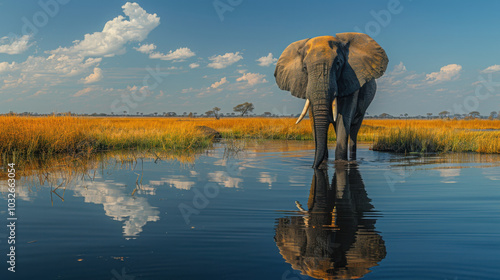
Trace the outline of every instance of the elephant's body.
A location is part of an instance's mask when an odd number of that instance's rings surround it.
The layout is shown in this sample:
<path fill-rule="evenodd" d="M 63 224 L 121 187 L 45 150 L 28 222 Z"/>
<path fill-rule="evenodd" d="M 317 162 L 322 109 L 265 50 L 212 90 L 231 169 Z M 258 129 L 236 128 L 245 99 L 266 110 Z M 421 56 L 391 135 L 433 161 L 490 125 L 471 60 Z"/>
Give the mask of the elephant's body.
<path fill-rule="evenodd" d="M 327 136 L 330 123 L 333 123 L 337 136 L 337 144 L 335 154 L 335 160 L 348 160 L 348 149 L 350 145 L 350 156 L 351 160 L 356 160 L 356 149 L 357 135 L 367 109 L 375 95 L 376 89 L 375 79 L 383 75 L 387 67 L 388 59 L 383 49 L 368 35 L 359 33 L 340 33 L 335 36 L 322 36 L 310 39 L 300 40 L 289 45 L 279 58 L 275 72 L 276 82 L 281 89 L 289 91 L 296 97 L 307 99 L 303 111 L 297 122 L 301 120 L 309 109 L 312 122 L 313 134 L 316 146 L 313 168 L 318 168 L 323 161 L 328 158 L 327 141 Z"/>

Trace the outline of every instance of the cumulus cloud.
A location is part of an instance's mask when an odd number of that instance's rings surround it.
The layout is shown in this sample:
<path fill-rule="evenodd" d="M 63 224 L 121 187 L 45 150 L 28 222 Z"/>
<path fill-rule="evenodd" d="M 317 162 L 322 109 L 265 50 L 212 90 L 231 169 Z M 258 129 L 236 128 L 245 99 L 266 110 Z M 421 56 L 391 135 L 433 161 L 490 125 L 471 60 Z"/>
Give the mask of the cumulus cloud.
<path fill-rule="evenodd" d="M 226 83 L 228 83 L 227 78 L 225 77 L 223 77 L 220 81 L 213 83 L 210 87 L 214 89 L 215 89 Z"/>
<path fill-rule="evenodd" d="M 12 55 L 14 54 L 18 54 L 22 53 L 28 49 L 32 44 L 29 43 L 29 40 L 33 37 L 30 35 L 23 35 L 22 37 L 18 38 L 10 38 L 6 36 L 1 38 L 0 39 L 0 53 L 4 53 Z"/>
<path fill-rule="evenodd" d="M 213 62 L 208 64 L 208 67 L 216 69 L 222 69 L 227 67 L 244 58 L 237 52 L 235 53 L 227 53 L 223 55 L 215 55 L 211 57 L 209 57 L 209 60 Z"/>
<path fill-rule="evenodd" d="M 492 65 L 481 71 L 481 73 L 491 73 L 495 72 L 500 71 L 500 65 Z"/>
<path fill-rule="evenodd" d="M 9 71 L 10 70 L 14 68 L 15 66 L 15 62 L 10 63 L 6 62 L 0 62 L 0 73 Z"/>
<path fill-rule="evenodd" d="M 99 81 L 103 78 L 102 69 L 95 67 L 93 73 L 92 73 L 88 76 L 83 79 L 83 83 L 87 84 L 94 83 Z"/>
<path fill-rule="evenodd" d="M 155 14 L 149 14 L 136 3 L 127 2 L 122 7 L 124 13 L 129 19 L 127 20 L 124 16 L 120 15 L 109 21 L 105 25 L 102 31 L 85 35 L 83 40 L 79 40 L 75 41 L 73 46 L 69 47 L 60 47 L 55 50 L 49 52 L 53 54 L 68 55 L 77 55 L 85 57 L 90 56 L 100 56 L 109 57 L 125 53 L 125 45 L 130 42 L 135 41 L 143 41 L 151 31 L 159 25 L 161 19 Z"/>
<path fill-rule="evenodd" d="M 185 59 L 190 57 L 195 56 L 195 53 L 185 46 L 174 51 L 169 51 L 169 53 L 165 54 L 158 52 L 153 52 L 148 55 L 152 59 L 170 60 L 181 61 Z"/>
<path fill-rule="evenodd" d="M 257 73 L 253 73 L 247 72 L 249 73 L 244 73 L 243 76 L 239 77 L 236 81 L 247 81 L 248 85 L 252 86 L 253 85 L 262 83 L 266 83 L 268 81 L 265 79 L 265 75 Z"/>
<path fill-rule="evenodd" d="M 23 62 L 15 64 L 13 63 L 8 65 L 4 63 L 0 64 L 0 69 L 4 71 L 10 70 L 9 77 L 5 79 L 2 88 L 15 87 L 22 85 L 28 85 L 32 87 L 38 87 L 42 84 L 49 86 L 53 86 L 62 83 L 65 77 L 69 77 L 91 72 L 95 68 L 97 68 L 104 57 L 108 57 L 124 53 L 126 44 L 133 41 L 143 41 L 153 28 L 159 25 L 159 17 L 155 14 L 149 14 L 136 3 L 127 2 L 122 8 L 125 16 L 120 15 L 109 21 L 105 25 L 102 31 L 84 35 L 84 39 L 75 41 L 71 47 L 60 47 L 54 50 L 46 52 L 50 54 L 48 57 L 40 56 L 30 56 Z M 82 79 L 83 83 L 88 80 L 88 83 L 94 82 L 103 77 L 101 72 L 98 70 L 90 76 Z"/>
<path fill-rule="evenodd" d="M 397 75 L 405 73 L 407 70 L 404 64 L 402 63 L 404 62 L 401 62 L 397 65 L 395 65 L 393 71 L 389 74 L 396 75 Z"/>
<path fill-rule="evenodd" d="M 260 58 L 255 61 L 258 61 L 260 66 L 268 67 L 269 66 L 272 64 L 276 64 L 276 63 L 278 59 L 273 57 L 272 53 L 267 54 L 269 55 Z"/>
<path fill-rule="evenodd" d="M 197 63 L 191 63 L 190 65 L 189 63 L 189 67 L 193 69 L 198 67 L 201 65 Z"/>
<path fill-rule="evenodd" d="M 155 50 L 157 48 L 156 45 L 152 44 L 143 44 L 136 48 L 135 46 L 134 49 L 142 53 L 148 54 Z"/>
<path fill-rule="evenodd" d="M 430 83 L 436 83 L 445 81 L 449 81 L 455 79 L 459 77 L 462 66 L 457 64 L 448 64 L 450 65 L 443 66 L 440 70 L 439 72 L 433 72 L 429 74 L 426 75 L 426 80 Z"/>
<path fill-rule="evenodd" d="M 70 56 L 62 55 L 60 56 L 52 55 L 48 57 L 34 56 L 29 56 L 24 62 L 16 64 L 13 63 L 9 65 L 10 74 L 8 76 L 4 81 L 2 89 L 21 86 L 38 87 L 42 84 L 53 86 L 62 83 L 64 78 L 78 75 L 90 72 L 93 68 L 97 67 L 102 60 L 102 58 L 85 58 L 78 56 Z M 5 63 L 1 67 L 6 68 Z"/>
<path fill-rule="evenodd" d="M 156 45 L 152 44 L 143 44 L 137 48 L 133 48 L 142 53 L 149 54 L 149 58 L 153 59 L 168 60 L 182 61 L 183 60 L 190 57 L 195 56 L 195 53 L 188 48 L 186 47 L 180 48 L 174 51 L 169 51 L 169 53 L 165 54 L 164 54 L 160 52 L 156 52 L 154 51 L 157 47 Z"/>

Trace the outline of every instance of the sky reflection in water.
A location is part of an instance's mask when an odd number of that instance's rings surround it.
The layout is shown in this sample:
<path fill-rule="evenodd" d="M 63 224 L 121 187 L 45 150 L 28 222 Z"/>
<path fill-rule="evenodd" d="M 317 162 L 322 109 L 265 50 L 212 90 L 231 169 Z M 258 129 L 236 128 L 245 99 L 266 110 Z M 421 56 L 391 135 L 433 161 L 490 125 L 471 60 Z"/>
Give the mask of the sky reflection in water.
<path fill-rule="evenodd" d="M 335 168 L 331 162 L 326 170 L 313 171 L 310 167 L 313 157 L 313 143 L 271 141 L 224 144 L 195 156 L 177 156 L 118 153 L 74 164 L 61 159 L 48 163 L 46 168 L 27 166 L 18 191 L 18 241 L 19 267 L 14 279 L 26 279 L 43 275 L 48 279 L 111 279 L 124 274 L 135 279 L 179 278 L 188 279 L 329 279 L 364 277 L 368 279 L 473 279 L 494 279 L 500 272 L 497 266 L 500 256 L 496 249 L 500 244 L 500 191 L 498 187 L 500 180 L 499 157 L 493 155 L 461 154 L 422 157 L 373 152 L 365 148 L 360 149 L 358 164 Z M 6 250 L 6 239 L 2 237 L 1 248 Z M 6 188 L 1 188 L 4 203 Z"/>

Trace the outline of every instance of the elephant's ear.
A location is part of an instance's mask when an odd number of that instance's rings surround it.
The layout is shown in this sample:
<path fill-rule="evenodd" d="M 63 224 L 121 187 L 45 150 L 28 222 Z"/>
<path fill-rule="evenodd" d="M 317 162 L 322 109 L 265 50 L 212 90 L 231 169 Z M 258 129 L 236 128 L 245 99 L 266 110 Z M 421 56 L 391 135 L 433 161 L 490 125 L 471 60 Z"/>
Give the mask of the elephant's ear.
<path fill-rule="evenodd" d="M 336 37 L 344 44 L 347 56 L 347 60 L 342 71 L 338 82 L 339 94 L 341 96 L 345 96 L 351 94 L 363 86 L 368 81 L 381 77 L 384 73 L 387 67 L 388 62 L 388 58 L 383 48 L 374 40 L 369 36 L 365 34 L 351 32 L 353 33 L 342 33 L 336 34 Z"/>
<path fill-rule="evenodd" d="M 290 91 L 292 95 L 304 99 L 306 98 L 307 74 L 303 69 L 303 50 L 306 43 L 309 39 L 304 39 L 299 41 L 298 41 L 291 44 L 285 49 L 278 60 L 274 75 L 279 88 L 283 90 Z"/>

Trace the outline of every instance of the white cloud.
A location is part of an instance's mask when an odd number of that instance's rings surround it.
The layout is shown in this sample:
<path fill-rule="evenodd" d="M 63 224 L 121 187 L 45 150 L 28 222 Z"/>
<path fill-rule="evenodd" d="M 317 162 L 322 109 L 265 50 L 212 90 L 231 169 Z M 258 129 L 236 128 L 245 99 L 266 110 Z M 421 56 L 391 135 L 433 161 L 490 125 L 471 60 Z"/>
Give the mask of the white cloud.
<path fill-rule="evenodd" d="M 73 95 L 73 97 L 78 97 L 86 94 L 95 90 L 94 88 L 90 87 L 86 88 L 85 88 L 81 90 L 80 90 Z"/>
<path fill-rule="evenodd" d="M 32 44 L 29 44 L 29 40 L 30 40 L 32 36 L 30 35 L 23 35 L 22 37 L 18 38 L 10 38 L 6 36 L 1 38 L 0 39 L 0 53 L 4 53 L 12 55 L 14 54 L 18 54 L 22 53 L 28 49 Z M 13 42 L 9 43 L 5 44 L 5 43 L 11 41 Z"/>
<path fill-rule="evenodd" d="M 216 69 L 222 69 L 227 67 L 244 58 L 237 52 L 235 53 L 227 53 L 223 55 L 219 55 L 210 57 L 209 58 L 212 62 L 208 64 L 208 67 Z"/>
<path fill-rule="evenodd" d="M 157 48 L 156 45 L 152 44 L 143 44 L 136 48 L 135 46 L 134 49 L 142 53 L 148 54 L 150 53 Z"/>
<path fill-rule="evenodd" d="M 435 83 L 439 82 L 448 81 L 458 78 L 459 75 L 462 68 L 462 66 L 457 64 L 448 64 L 450 65 L 443 66 L 440 70 L 439 72 L 433 72 L 429 74 L 426 75 L 426 80 L 430 83 Z"/>
<path fill-rule="evenodd" d="M 492 65 L 481 71 L 481 73 L 491 73 L 495 72 L 500 71 L 500 65 Z"/>
<path fill-rule="evenodd" d="M 390 73 L 393 75 L 397 75 L 405 73 L 407 70 L 404 64 L 402 63 L 404 62 L 401 62 L 397 65 L 395 65 L 393 71 Z"/>
<path fill-rule="evenodd" d="M 142 53 L 149 54 L 149 58 L 153 59 L 168 60 L 182 61 L 183 60 L 190 57 L 195 56 L 195 53 L 188 48 L 187 47 L 183 47 L 178 49 L 174 51 L 169 51 L 169 53 L 168 54 L 164 54 L 160 52 L 154 52 L 154 51 L 157 47 L 156 45 L 152 44 L 144 44 L 134 49 Z"/>
<path fill-rule="evenodd" d="M 258 61 L 260 66 L 262 66 L 266 67 L 271 65 L 272 64 L 276 64 L 276 63 L 278 59 L 273 57 L 272 53 L 270 53 L 266 56 L 262 57 L 256 60 Z"/>
<path fill-rule="evenodd" d="M 261 83 L 265 83 L 268 81 L 265 79 L 265 75 L 257 73 L 253 73 L 247 72 L 249 73 L 244 73 L 243 76 L 239 77 L 236 81 L 247 81 L 249 86 Z"/>
<path fill-rule="evenodd" d="M 73 45 L 69 47 L 63 47 L 47 52 L 51 55 L 47 57 L 39 56 L 30 56 L 23 62 L 15 64 L 10 64 L 10 74 L 8 78 L 4 80 L 4 84 L 2 88 L 23 86 L 38 87 L 42 85 L 47 86 L 53 86 L 63 83 L 65 77 L 69 77 L 91 72 L 94 68 L 98 67 L 103 58 L 124 53 L 126 44 L 132 41 L 140 41 L 144 40 L 151 30 L 158 26 L 159 22 L 159 17 L 155 14 L 149 14 L 137 4 L 129 2 L 122 6 L 124 14 L 129 17 L 120 15 L 109 21 L 105 25 L 102 31 L 84 35 L 84 39 L 80 41 L 75 41 Z M 86 78 L 81 79 L 85 82 L 88 78 L 89 83 L 98 79 L 103 74 L 98 72 Z M 4 63 L 0 66 L 4 71 L 9 70 Z"/>
<path fill-rule="evenodd" d="M 215 89 L 226 83 L 228 83 L 227 78 L 225 77 L 223 77 L 220 81 L 213 83 L 210 87 L 214 89 Z"/>
<path fill-rule="evenodd" d="M 191 63 L 190 65 L 189 63 L 189 67 L 193 69 L 198 67 L 201 65 L 197 63 Z"/>
<path fill-rule="evenodd" d="M 102 31 L 85 35 L 83 40 L 77 40 L 73 46 L 69 47 L 60 47 L 55 50 L 49 52 L 53 54 L 64 55 L 95 56 L 102 56 L 109 57 L 125 53 L 125 44 L 134 41 L 143 41 L 152 30 L 160 24 L 160 18 L 155 14 L 149 14 L 136 3 L 127 2 L 122 7 L 124 13 L 129 19 L 128 21 L 124 16 L 120 15 L 109 21 L 105 25 Z"/>
<path fill-rule="evenodd" d="M 159 52 L 151 52 L 149 55 L 150 58 L 153 59 L 170 60 L 181 61 L 185 59 L 190 57 L 195 56 L 195 53 L 185 46 L 174 51 L 169 51 L 169 53 L 168 54 L 164 54 Z"/>
<path fill-rule="evenodd" d="M 8 71 L 14 68 L 15 66 L 15 62 L 10 63 L 10 64 L 7 62 L 0 62 L 0 73 Z"/>
<path fill-rule="evenodd" d="M 92 73 L 88 76 L 83 79 L 83 83 L 87 84 L 94 83 L 99 81 L 103 78 L 102 69 L 95 67 L 93 73 Z"/>

